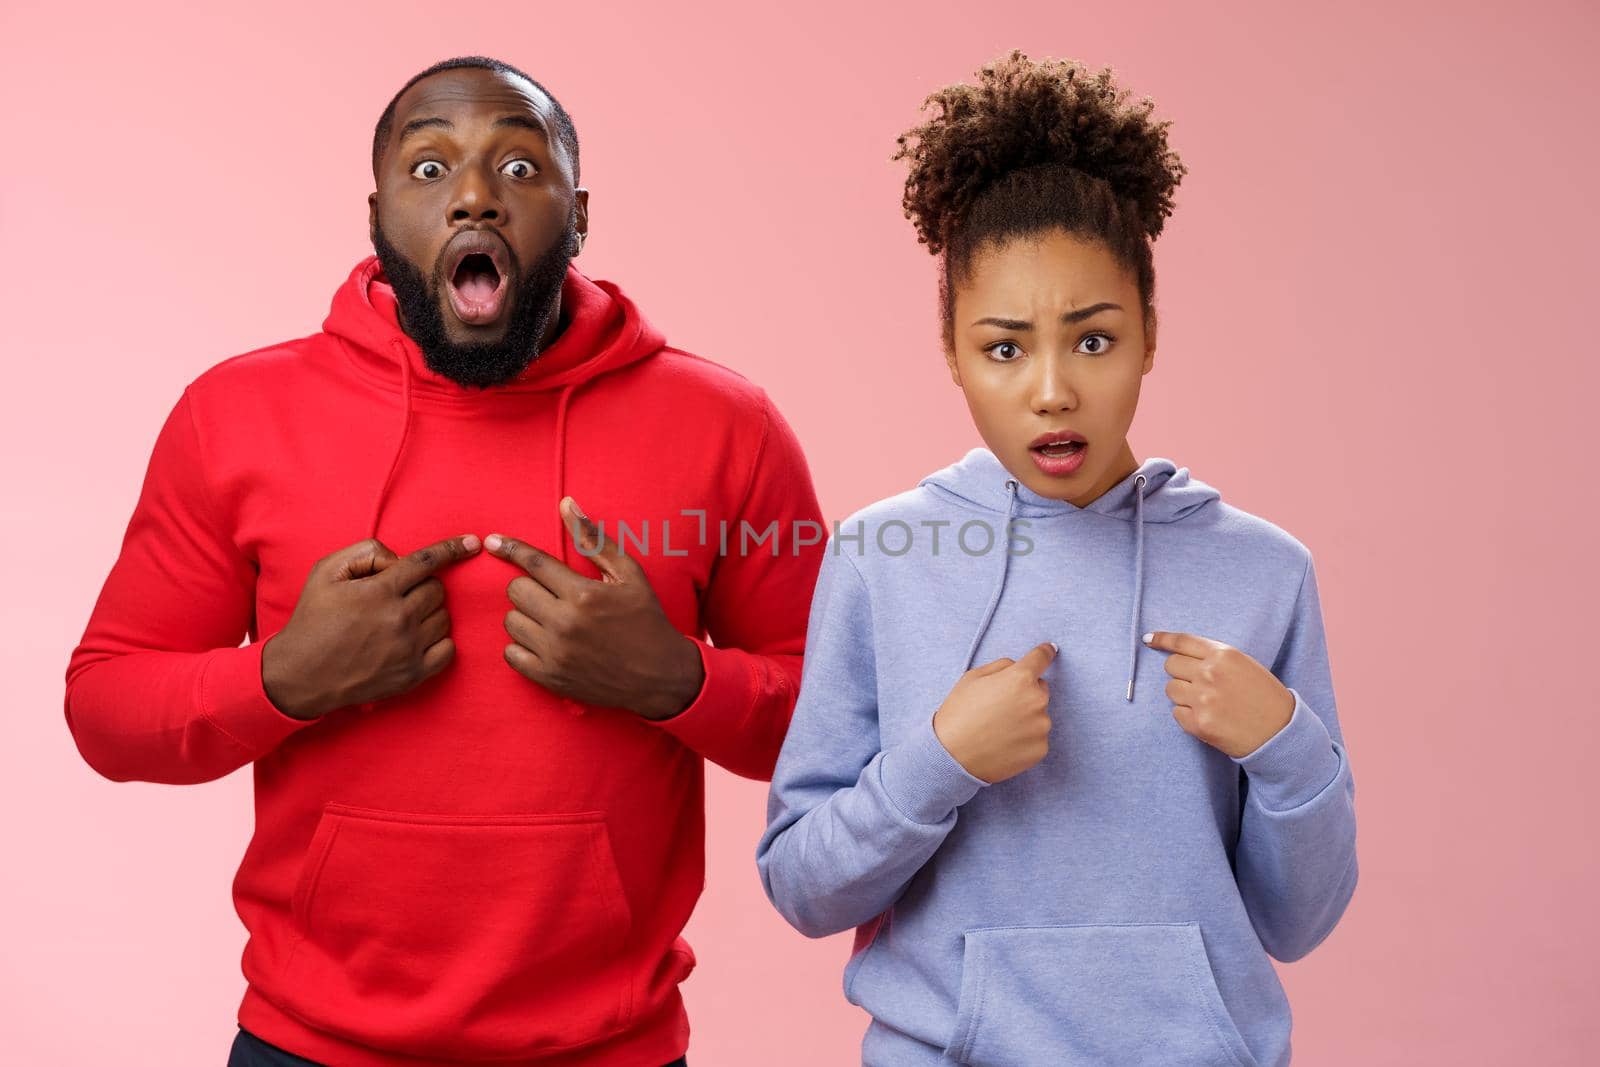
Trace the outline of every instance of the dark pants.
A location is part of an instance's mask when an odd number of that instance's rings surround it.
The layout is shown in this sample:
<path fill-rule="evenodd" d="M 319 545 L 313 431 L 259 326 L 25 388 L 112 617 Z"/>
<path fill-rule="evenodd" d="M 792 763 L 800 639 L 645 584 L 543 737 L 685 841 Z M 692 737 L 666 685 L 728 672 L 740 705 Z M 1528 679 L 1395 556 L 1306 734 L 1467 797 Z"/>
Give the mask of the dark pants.
<path fill-rule="evenodd" d="M 290 1053 L 270 1044 L 241 1028 L 232 1046 L 226 1067 L 324 1067 L 315 1062 Z M 687 1059 L 681 1058 L 664 1067 L 686 1067 Z"/>

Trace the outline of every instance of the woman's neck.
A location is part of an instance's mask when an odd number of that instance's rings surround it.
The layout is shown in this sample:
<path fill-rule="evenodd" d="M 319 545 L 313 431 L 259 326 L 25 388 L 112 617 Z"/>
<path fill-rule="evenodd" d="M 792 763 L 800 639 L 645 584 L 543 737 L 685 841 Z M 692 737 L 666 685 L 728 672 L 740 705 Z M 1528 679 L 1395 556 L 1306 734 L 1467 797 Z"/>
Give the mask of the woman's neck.
<path fill-rule="evenodd" d="M 1116 458 L 1097 482 L 1088 490 L 1077 496 L 1069 498 L 1069 502 L 1080 508 L 1086 507 L 1139 468 L 1139 463 L 1125 437 Z"/>

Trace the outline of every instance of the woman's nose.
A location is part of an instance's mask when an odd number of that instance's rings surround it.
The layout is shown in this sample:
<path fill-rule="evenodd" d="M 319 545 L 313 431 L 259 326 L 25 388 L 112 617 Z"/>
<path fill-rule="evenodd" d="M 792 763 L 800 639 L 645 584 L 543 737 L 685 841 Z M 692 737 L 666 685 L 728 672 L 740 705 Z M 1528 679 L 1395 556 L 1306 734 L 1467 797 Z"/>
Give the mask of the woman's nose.
<path fill-rule="evenodd" d="M 1030 403 L 1033 410 L 1041 415 L 1073 410 L 1077 405 L 1077 400 L 1067 368 L 1068 360 L 1062 356 L 1048 355 L 1035 361 L 1034 373 L 1030 382 Z"/>

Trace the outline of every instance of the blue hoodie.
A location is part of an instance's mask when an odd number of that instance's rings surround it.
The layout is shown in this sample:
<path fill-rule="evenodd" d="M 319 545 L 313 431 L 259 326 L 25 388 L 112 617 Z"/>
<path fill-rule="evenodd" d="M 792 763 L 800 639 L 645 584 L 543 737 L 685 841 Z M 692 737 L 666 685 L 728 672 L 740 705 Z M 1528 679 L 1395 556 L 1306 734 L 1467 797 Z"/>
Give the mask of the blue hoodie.
<path fill-rule="evenodd" d="M 1290 1060 L 1291 1011 L 1270 959 L 1295 961 L 1323 941 L 1343 913 L 1357 882 L 1353 785 L 1335 709 L 1315 574 L 1307 547 L 1279 527 L 1220 501 L 1219 493 L 1167 459 L 1151 458 L 1087 507 L 1036 495 L 982 447 L 906 492 L 865 508 L 835 528 L 812 601 L 801 693 L 775 772 L 758 862 L 768 897 L 808 937 L 857 928 L 844 994 L 872 1016 L 862 1050 L 866 1064 L 1281 1066 Z M 971 776 L 940 744 L 931 719 L 964 670 L 1049 640 L 1061 650 L 1045 672 L 1053 724 L 1048 755 L 1038 766 L 996 785 Z M 1295 696 L 1290 722 L 1256 751 L 1236 760 L 1185 733 L 1172 717 L 1162 651 L 1142 645 L 1148 630 L 1188 631 L 1233 645 L 1269 667 Z"/>

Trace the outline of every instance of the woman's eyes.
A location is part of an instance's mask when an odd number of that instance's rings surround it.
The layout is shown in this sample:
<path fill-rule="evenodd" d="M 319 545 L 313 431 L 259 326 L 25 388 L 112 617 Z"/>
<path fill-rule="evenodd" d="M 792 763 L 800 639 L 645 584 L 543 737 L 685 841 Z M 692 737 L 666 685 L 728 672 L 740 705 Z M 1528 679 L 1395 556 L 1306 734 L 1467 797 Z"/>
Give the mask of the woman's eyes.
<path fill-rule="evenodd" d="M 1088 355 L 1101 355 L 1108 351 L 1115 339 L 1109 334 L 1098 332 L 1084 336 L 1073 351 Z M 984 351 L 997 362 L 1010 362 L 1024 354 L 1016 343 L 1008 341 L 1000 341 L 985 347 Z"/>
<path fill-rule="evenodd" d="M 530 179 L 539 173 L 536 164 L 525 158 L 518 158 L 508 162 L 500 168 L 501 172 L 511 177 L 519 179 Z M 410 172 L 413 177 L 423 180 L 433 180 L 444 176 L 446 169 L 443 164 L 435 160 L 422 160 L 415 164 Z"/>
<path fill-rule="evenodd" d="M 1114 340 L 1110 335 L 1102 333 L 1094 333 L 1086 336 L 1080 341 L 1075 351 L 1091 355 L 1098 355 L 1103 354 Z M 1092 347 L 1087 347 L 1093 342 L 1098 342 Z"/>

